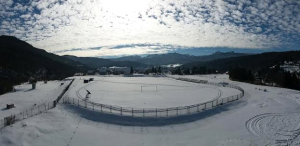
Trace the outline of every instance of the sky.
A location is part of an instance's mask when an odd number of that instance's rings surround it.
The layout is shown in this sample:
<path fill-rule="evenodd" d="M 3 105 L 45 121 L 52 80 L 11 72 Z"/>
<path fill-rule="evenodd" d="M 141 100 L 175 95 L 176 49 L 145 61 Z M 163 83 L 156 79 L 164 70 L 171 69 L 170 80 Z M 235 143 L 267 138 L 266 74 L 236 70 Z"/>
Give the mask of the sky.
<path fill-rule="evenodd" d="M 29 43 L 35 47 L 60 55 L 68 55 L 98 57 L 108 57 L 134 55 L 157 54 L 172 52 L 195 55 L 203 55 L 212 53 L 215 51 L 231 51 L 253 53 L 258 53 L 270 51 L 277 51 L 300 50 L 300 0 L 182 0 L 0 0 L 0 35 L 9 35 L 14 36 Z"/>

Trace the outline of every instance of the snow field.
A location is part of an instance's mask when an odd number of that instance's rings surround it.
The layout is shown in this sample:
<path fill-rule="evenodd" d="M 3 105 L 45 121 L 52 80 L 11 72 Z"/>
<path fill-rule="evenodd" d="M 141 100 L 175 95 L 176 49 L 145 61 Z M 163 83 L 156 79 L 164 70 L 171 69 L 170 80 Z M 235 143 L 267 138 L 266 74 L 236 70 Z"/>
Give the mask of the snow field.
<path fill-rule="evenodd" d="M 0 96 L 0 118 L 2 119 L 5 117 L 12 115 L 17 114 L 23 111 L 28 110 L 32 108 L 41 104 L 51 102 L 55 100 L 61 93 L 66 86 L 71 82 L 67 80 L 68 81 L 50 81 L 46 84 L 43 82 L 38 82 L 37 81 L 36 88 L 37 89 L 31 90 L 31 84 L 25 83 L 26 84 L 17 85 L 15 86 L 16 92 L 11 92 Z M 6 104 L 11 104 L 12 102 L 15 106 L 16 107 L 10 109 L 6 109 Z M 62 86 L 61 83 L 65 83 Z"/>
<path fill-rule="evenodd" d="M 152 77 L 105 77 L 101 77 L 77 90 L 79 98 L 84 98 L 86 94 L 86 89 L 92 93 L 91 97 L 89 101 L 102 104 L 113 105 L 124 107 L 141 108 L 168 108 L 182 106 L 187 106 L 205 102 L 213 100 L 219 98 L 239 94 L 240 91 L 233 89 L 200 84 L 181 81 L 159 77 L 156 78 Z M 141 86 L 143 89 L 141 92 Z"/>
<path fill-rule="evenodd" d="M 89 145 L 94 146 L 102 145 L 107 146 L 121 145 L 126 146 L 178 145 L 193 146 L 197 146 L 201 145 L 208 146 L 241 146 L 246 145 L 250 146 L 261 145 L 287 145 L 298 146 L 300 141 L 299 132 L 299 115 L 300 111 L 299 104 L 300 92 L 298 91 L 274 87 L 261 86 L 238 82 L 234 82 L 229 80 L 227 75 L 208 75 L 206 76 L 193 76 L 193 78 L 201 79 L 205 79 L 211 82 L 226 82 L 237 85 L 245 90 L 245 96 L 237 101 L 204 111 L 198 114 L 186 116 L 179 118 L 165 118 L 158 121 L 153 121 L 147 118 L 135 118 L 125 117 L 96 112 L 86 108 L 69 105 L 58 105 L 58 107 L 50 110 L 46 113 L 26 119 L 11 126 L 3 128 L 0 132 L 0 144 L 7 146 L 19 146 L 23 145 L 38 146 L 66 145 L 73 146 Z M 66 95 L 77 97 L 76 91 L 86 85 L 79 77 L 73 83 Z M 264 92 L 255 88 L 267 89 L 268 92 Z M 186 78 L 191 78 L 191 76 L 180 76 Z M 24 122 L 28 126 L 23 126 Z"/>

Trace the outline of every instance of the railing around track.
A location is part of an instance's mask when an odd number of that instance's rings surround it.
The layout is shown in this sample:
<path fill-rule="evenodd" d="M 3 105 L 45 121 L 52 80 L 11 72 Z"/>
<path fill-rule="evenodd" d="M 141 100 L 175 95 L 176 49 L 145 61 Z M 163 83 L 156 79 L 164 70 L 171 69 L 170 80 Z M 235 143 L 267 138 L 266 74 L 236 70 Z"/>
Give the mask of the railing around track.
<path fill-rule="evenodd" d="M 201 112 L 201 111 L 210 109 L 227 103 L 238 100 L 244 96 L 244 90 L 238 86 L 227 84 L 209 82 L 205 80 L 200 80 L 183 78 L 167 77 L 174 79 L 184 81 L 210 85 L 216 86 L 223 87 L 233 88 L 238 90 L 242 92 L 241 93 L 227 97 L 223 97 L 219 98 L 206 102 L 196 104 L 187 106 L 182 106 L 166 108 L 140 108 L 124 107 L 104 104 L 92 102 L 88 100 L 84 100 L 76 98 L 68 97 L 64 97 L 63 99 L 63 103 L 75 105 L 104 113 L 115 114 L 124 116 L 141 117 L 152 117 L 156 118 L 161 117 L 171 117 L 183 115 L 193 114 Z"/>

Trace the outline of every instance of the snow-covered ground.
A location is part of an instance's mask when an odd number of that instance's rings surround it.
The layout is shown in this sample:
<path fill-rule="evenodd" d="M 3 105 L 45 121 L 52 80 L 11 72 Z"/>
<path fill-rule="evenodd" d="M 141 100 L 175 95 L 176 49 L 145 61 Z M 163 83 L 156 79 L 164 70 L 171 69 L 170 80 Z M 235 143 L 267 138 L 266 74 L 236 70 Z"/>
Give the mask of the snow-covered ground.
<path fill-rule="evenodd" d="M 209 75 L 205 76 L 180 76 L 183 77 L 207 80 L 211 82 L 228 82 L 242 87 L 245 91 L 245 97 L 237 101 L 209 110 L 193 115 L 160 119 L 149 119 L 130 117 L 123 117 L 115 115 L 102 114 L 94 111 L 79 107 L 70 105 L 58 105 L 58 107 L 50 110 L 46 113 L 38 115 L 0 130 L 0 145 L 27 145 L 38 146 L 67 145 L 71 146 L 94 145 L 102 145 L 106 146 L 121 145 L 133 146 L 174 145 L 187 145 L 194 146 L 205 145 L 219 146 L 262 145 L 299 145 L 300 139 L 300 108 L 299 104 L 300 92 L 298 91 L 280 88 L 260 86 L 237 82 L 233 82 L 229 80 L 227 75 Z M 82 81 L 77 78 L 89 78 L 87 77 L 77 77 L 70 89 L 65 96 L 76 96 L 76 91 L 82 87 Z M 125 123 L 124 125 L 115 123 Z M 262 91 L 266 88 L 267 92 Z"/>
<path fill-rule="evenodd" d="M 0 118 L 2 119 L 5 117 L 22 112 L 22 111 L 27 110 L 35 106 L 37 106 L 43 103 L 54 101 L 61 93 L 70 82 L 70 80 L 66 80 L 68 81 L 48 81 L 47 83 L 41 82 L 37 82 L 36 85 L 36 89 L 32 90 L 32 86 L 33 85 L 26 83 L 19 85 L 13 86 L 16 90 L 16 92 L 11 92 L 0 96 Z M 15 106 L 16 107 L 10 109 L 6 109 L 6 104 L 14 104 Z M 62 86 L 61 83 L 65 83 Z"/>
<path fill-rule="evenodd" d="M 78 94 L 84 98 L 86 95 L 86 90 L 90 91 L 92 94 L 89 100 L 93 102 L 105 104 L 110 105 L 115 105 L 124 107 L 147 108 L 167 108 L 181 106 L 186 106 L 206 102 L 218 98 L 227 97 L 241 93 L 239 90 L 229 88 L 221 87 L 217 87 L 209 85 L 200 84 L 188 82 L 184 82 L 167 78 L 159 77 L 94 77 L 96 81 L 90 82 L 92 83 L 86 85 L 81 82 L 77 82 L 76 86 L 84 87 L 77 90 Z M 69 94 L 70 97 L 76 97 L 73 93 L 72 95 Z"/>

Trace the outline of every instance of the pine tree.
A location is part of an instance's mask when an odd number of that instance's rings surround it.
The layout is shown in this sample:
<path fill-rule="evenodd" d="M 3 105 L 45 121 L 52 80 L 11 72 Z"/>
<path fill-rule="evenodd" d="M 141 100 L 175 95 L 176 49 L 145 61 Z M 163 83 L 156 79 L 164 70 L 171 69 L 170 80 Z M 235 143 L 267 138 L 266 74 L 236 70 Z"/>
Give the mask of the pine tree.
<path fill-rule="evenodd" d="M 133 74 L 134 70 L 133 72 L 133 67 L 131 66 L 130 70 L 130 74 Z"/>
<path fill-rule="evenodd" d="M 158 73 L 159 73 L 163 72 L 161 71 L 161 67 L 159 65 L 158 69 Z"/>

